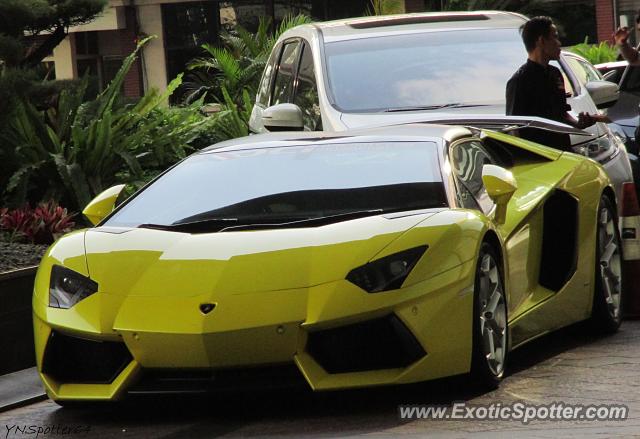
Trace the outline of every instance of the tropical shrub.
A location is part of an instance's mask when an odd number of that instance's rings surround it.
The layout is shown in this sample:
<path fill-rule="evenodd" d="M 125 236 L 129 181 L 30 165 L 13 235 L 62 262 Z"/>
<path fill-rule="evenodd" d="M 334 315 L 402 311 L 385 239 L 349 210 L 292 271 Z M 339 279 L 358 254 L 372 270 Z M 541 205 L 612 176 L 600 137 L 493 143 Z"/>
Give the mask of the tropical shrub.
<path fill-rule="evenodd" d="M 617 49 L 609 44 L 606 40 L 597 44 L 588 44 L 588 37 L 586 37 L 583 43 L 570 47 L 567 49 L 583 57 L 593 64 L 597 64 L 615 61 L 618 55 Z"/>
<path fill-rule="evenodd" d="M 56 107 L 44 112 L 39 111 L 31 104 L 23 102 L 0 137 L 0 141 L 11 151 L 11 160 L 19 165 L 10 175 L 3 195 L 10 204 L 18 205 L 27 200 L 56 199 L 75 210 L 81 210 L 92 198 L 103 190 L 117 183 L 134 183 L 157 171 L 161 170 L 190 153 L 198 136 L 215 122 L 198 112 L 202 102 L 198 100 L 187 108 L 167 109 L 162 106 L 181 83 L 181 76 L 172 81 L 163 93 L 153 90 L 134 104 L 125 104 L 121 92 L 123 80 L 141 47 L 148 39 L 141 42 L 136 50 L 126 59 L 117 75 L 105 90 L 93 100 L 83 102 L 87 87 L 86 78 L 75 90 L 62 90 Z"/>
<path fill-rule="evenodd" d="M 378 16 L 382 15 L 399 14 L 404 12 L 404 1 L 398 0 L 370 0 L 370 5 L 367 7 L 366 14 L 371 16 L 375 15 Z"/>
<path fill-rule="evenodd" d="M 5 240 L 12 242 L 22 242 L 36 244 L 51 244 L 60 236 L 72 230 L 75 225 L 73 219 L 74 215 L 67 212 L 67 209 L 63 208 L 53 201 L 38 204 L 35 208 L 31 208 L 28 204 L 16 209 L 10 210 L 6 208 L 0 209 L 0 233 L 4 236 Z"/>
<path fill-rule="evenodd" d="M 207 55 L 194 59 L 188 66 L 190 73 L 184 85 L 186 103 L 202 98 L 207 102 L 225 103 L 226 99 L 222 90 L 225 89 L 228 95 L 238 106 L 244 106 L 244 91 L 248 92 L 251 97 L 255 96 L 264 67 L 274 45 L 278 38 L 285 32 L 293 27 L 312 22 L 309 17 L 302 15 L 285 17 L 278 27 L 273 33 L 269 33 L 271 22 L 269 18 L 260 17 L 258 29 L 255 33 L 250 32 L 239 24 L 233 32 L 224 31 L 220 34 L 221 46 L 218 47 L 208 44 L 202 46 Z"/>

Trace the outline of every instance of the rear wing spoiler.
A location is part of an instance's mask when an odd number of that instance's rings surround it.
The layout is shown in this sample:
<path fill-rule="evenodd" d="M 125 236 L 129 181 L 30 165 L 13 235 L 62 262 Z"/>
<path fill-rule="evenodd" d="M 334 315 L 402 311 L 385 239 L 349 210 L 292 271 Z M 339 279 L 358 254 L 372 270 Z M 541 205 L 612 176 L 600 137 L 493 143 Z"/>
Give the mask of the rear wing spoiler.
<path fill-rule="evenodd" d="M 449 125 L 461 125 L 469 128 L 482 129 L 489 129 L 500 132 L 507 133 L 523 128 L 536 129 L 563 134 L 591 137 L 595 137 L 594 135 L 566 124 L 538 117 L 508 116 L 503 116 L 489 115 L 485 116 L 479 115 L 447 115 L 444 117 L 424 118 L 415 122 Z"/>

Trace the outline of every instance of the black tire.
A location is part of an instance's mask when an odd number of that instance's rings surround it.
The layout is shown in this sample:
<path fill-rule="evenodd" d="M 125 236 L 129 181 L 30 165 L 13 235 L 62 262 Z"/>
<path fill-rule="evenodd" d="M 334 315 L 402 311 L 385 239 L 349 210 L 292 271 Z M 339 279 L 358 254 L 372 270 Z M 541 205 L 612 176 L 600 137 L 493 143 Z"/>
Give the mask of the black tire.
<path fill-rule="evenodd" d="M 623 290 L 622 285 L 622 243 L 619 230 L 616 211 L 608 197 L 603 195 L 600 200 L 597 216 L 596 235 L 595 284 L 590 325 L 594 332 L 601 334 L 610 334 L 616 332 L 621 325 L 623 312 L 622 306 L 623 302 L 622 297 Z M 607 245 L 612 245 L 616 248 L 612 255 L 607 255 Z"/>
<path fill-rule="evenodd" d="M 481 247 L 476 266 L 474 289 L 473 331 L 473 340 L 471 372 L 472 383 L 482 389 L 496 389 L 504 376 L 507 363 L 508 355 L 509 338 L 506 297 L 504 289 L 504 277 L 501 263 L 496 251 L 492 246 L 485 242 Z M 487 301 L 486 288 L 487 276 L 493 277 L 491 289 L 495 285 L 495 290 L 500 296 L 494 309 L 496 312 L 488 319 Z M 496 348 L 493 362 L 490 358 L 491 354 L 485 342 L 485 337 L 493 339 Z M 499 350 L 496 345 L 494 336 L 501 340 Z M 491 266 L 485 266 L 488 257 Z M 499 354 L 502 356 L 502 360 L 498 362 Z M 486 273 L 487 268 L 492 274 Z M 497 330 L 503 328 L 501 332 Z M 493 284 L 495 280 L 497 284 Z"/>

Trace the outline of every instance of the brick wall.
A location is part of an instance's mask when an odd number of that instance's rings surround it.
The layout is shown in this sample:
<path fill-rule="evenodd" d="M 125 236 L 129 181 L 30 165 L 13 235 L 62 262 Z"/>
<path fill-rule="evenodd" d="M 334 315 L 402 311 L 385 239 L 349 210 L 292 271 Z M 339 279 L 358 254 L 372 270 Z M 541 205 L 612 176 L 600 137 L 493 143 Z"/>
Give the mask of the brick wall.
<path fill-rule="evenodd" d="M 597 34 L 598 41 L 612 40 L 610 39 L 614 31 L 614 24 L 615 22 L 613 12 L 613 0 L 596 0 L 596 12 Z"/>

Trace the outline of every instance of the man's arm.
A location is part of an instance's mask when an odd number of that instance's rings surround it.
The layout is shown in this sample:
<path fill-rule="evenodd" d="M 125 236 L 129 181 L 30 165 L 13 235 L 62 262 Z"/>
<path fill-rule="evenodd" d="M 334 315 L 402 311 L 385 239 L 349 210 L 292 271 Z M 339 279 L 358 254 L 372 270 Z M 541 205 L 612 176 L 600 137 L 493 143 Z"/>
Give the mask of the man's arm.
<path fill-rule="evenodd" d="M 635 65 L 640 65 L 640 57 L 638 51 L 628 43 L 628 38 L 630 34 L 630 30 L 626 27 L 622 27 L 615 32 L 613 36 L 614 40 L 620 51 L 622 55 L 630 64 Z"/>
<path fill-rule="evenodd" d="M 567 112 L 564 115 L 565 122 L 579 129 L 583 129 L 593 125 L 598 122 L 610 123 L 611 121 L 606 115 L 598 114 L 591 114 L 584 112 L 579 114 L 577 120 L 571 113 Z"/>

